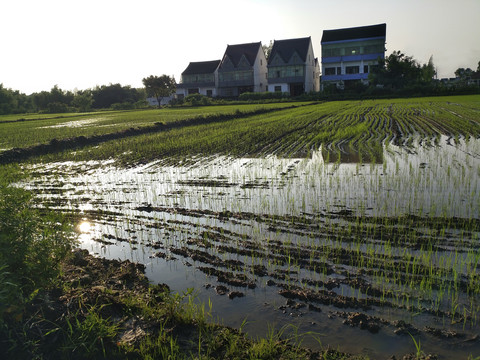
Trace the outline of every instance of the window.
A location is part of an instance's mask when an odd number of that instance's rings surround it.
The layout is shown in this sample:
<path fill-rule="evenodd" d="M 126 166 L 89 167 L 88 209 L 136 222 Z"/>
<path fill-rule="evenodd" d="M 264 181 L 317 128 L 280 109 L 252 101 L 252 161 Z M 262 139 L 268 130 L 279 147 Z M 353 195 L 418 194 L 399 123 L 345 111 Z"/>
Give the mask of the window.
<path fill-rule="evenodd" d="M 351 55 L 356 55 L 360 54 L 360 48 L 355 46 L 356 47 L 346 47 L 345 50 L 345 54 L 346 56 Z"/>
<path fill-rule="evenodd" d="M 330 68 L 325 68 L 325 75 L 335 75 L 336 69 L 335 67 L 328 67 Z"/>
<path fill-rule="evenodd" d="M 342 74 L 341 67 L 337 67 L 336 70 L 337 68 L 337 75 L 341 75 Z"/>
<path fill-rule="evenodd" d="M 322 56 L 325 57 L 341 56 L 341 49 L 339 48 L 322 48 Z"/>
<path fill-rule="evenodd" d="M 358 66 L 347 66 L 346 69 L 346 74 L 358 74 L 360 71 L 360 67 Z"/>
<path fill-rule="evenodd" d="M 213 91 L 212 90 L 208 90 L 207 89 L 206 94 L 208 97 L 212 97 L 213 93 Z"/>
<path fill-rule="evenodd" d="M 362 72 L 366 73 L 370 72 L 368 70 L 368 65 L 364 65 L 364 71 Z"/>
<path fill-rule="evenodd" d="M 275 92 L 281 92 L 281 86 L 275 86 L 274 89 Z"/>

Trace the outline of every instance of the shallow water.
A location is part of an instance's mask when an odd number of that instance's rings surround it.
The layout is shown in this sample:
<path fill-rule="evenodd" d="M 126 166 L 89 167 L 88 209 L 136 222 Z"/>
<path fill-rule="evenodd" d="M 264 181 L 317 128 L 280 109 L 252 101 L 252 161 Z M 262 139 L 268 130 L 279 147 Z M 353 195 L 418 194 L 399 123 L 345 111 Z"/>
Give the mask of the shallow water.
<path fill-rule="evenodd" d="M 152 282 L 168 284 L 172 290 L 181 292 L 194 287 L 200 300 L 213 303 L 213 317 L 227 325 L 239 327 L 246 318 L 245 329 L 253 336 L 266 334 L 269 326 L 295 325 L 300 333 L 317 332 L 317 340 L 307 336 L 303 344 L 314 347 L 320 342 L 355 353 L 361 352 L 375 359 L 412 352 L 416 349 L 410 336 L 394 334 L 400 319 L 416 328 L 424 351 L 439 353 L 443 359 L 480 353 L 480 341 L 473 339 L 480 329 L 477 318 L 480 305 L 477 295 L 453 288 L 457 278 L 478 280 L 479 228 L 463 229 L 455 224 L 462 219 L 479 219 L 480 195 L 480 140 L 454 143 L 445 137 L 436 145 L 402 148 L 392 145 L 384 146 L 383 163 L 325 163 L 321 151 L 315 152 L 308 159 L 284 159 L 275 157 L 239 159 L 222 156 L 196 159 L 173 166 L 160 161 L 127 169 L 116 168 L 114 163 L 57 163 L 33 167 L 37 177 L 21 186 L 35 190 L 44 205 L 74 212 L 90 225 L 78 230 L 81 246 L 98 255 L 116 259 L 128 259 L 146 264 L 146 274 Z M 347 316 L 357 312 L 385 320 L 375 334 L 357 325 L 344 325 Z M 422 275 L 409 277 L 408 268 L 423 265 L 446 275 L 446 281 L 432 275 L 433 289 L 420 283 Z M 290 298 L 280 291 L 290 288 L 305 289 L 312 292 L 325 292 L 327 303 L 299 297 Z M 247 280 L 244 285 L 225 283 L 220 276 L 212 275 L 211 269 L 223 270 L 227 278 L 242 277 Z M 220 284 L 245 296 L 231 299 L 226 295 L 216 295 Z M 425 330 L 425 326 L 456 332 L 457 336 L 434 336 Z M 365 294 L 358 281 L 367 283 L 370 288 L 383 291 L 385 296 Z M 416 215 L 413 229 L 400 221 L 406 215 Z M 452 309 L 464 314 L 463 322 L 455 323 L 451 318 Z M 375 304 L 369 308 L 355 302 L 367 299 Z M 349 301 L 343 308 L 335 301 L 344 297 Z M 405 239 L 405 247 L 388 238 Z M 434 314 L 422 310 L 434 308 L 443 312 Z M 428 239 L 429 249 L 421 247 L 423 239 Z M 439 220 L 446 224 L 442 229 L 435 225 Z M 397 263 L 407 268 L 396 272 Z M 370 274 L 361 269 L 379 269 Z"/>

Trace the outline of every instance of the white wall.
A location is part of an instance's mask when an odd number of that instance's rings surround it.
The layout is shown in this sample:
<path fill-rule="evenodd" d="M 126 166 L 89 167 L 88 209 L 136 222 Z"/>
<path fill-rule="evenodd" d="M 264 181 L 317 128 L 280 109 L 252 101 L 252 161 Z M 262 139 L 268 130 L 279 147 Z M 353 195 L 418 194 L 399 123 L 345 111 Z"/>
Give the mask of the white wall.
<path fill-rule="evenodd" d="M 146 100 L 150 106 L 158 106 L 158 102 L 156 98 L 154 97 L 150 97 L 146 99 Z M 161 105 L 166 105 L 175 97 L 173 96 L 168 96 L 170 97 L 166 97 L 162 98 L 161 103 Z"/>
<path fill-rule="evenodd" d="M 268 80 L 267 77 L 267 62 L 262 46 L 260 46 L 255 61 L 253 68 L 254 70 L 254 92 L 263 92 L 267 91 Z"/>
<path fill-rule="evenodd" d="M 274 84 L 269 84 L 268 87 L 268 91 L 271 92 L 275 92 L 275 87 L 277 86 L 281 86 L 281 91 L 282 93 L 289 92 L 289 85 L 286 83 L 278 83 Z"/>
<path fill-rule="evenodd" d="M 313 91 L 317 91 L 320 89 L 316 89 L 316 83 L 315 78 L 316 74 L 315 61 L 312 44 L 310 40 L 310 43 L 309 48 L 306 60 L 305 73 L 305 92 L 307 93 Z"/>

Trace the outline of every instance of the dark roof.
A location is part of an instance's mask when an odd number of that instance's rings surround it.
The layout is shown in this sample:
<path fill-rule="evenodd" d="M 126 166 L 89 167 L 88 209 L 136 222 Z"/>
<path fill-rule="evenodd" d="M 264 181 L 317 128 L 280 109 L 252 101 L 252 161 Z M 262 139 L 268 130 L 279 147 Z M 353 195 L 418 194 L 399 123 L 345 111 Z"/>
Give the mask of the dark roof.
<path fill-rule="evenodd" d="M 254 66 L 253 65 L 259 50 L 261 46 L 261 41 L 256 43 L 252 43 L 233 45 L 228 45 L 226 50 L 225 55 L 228 56 L 235 66 L 237 66 L 243 54 L 246 58 L 250 65 Z"/>
<path fill-rule="evenodd" d="M 215 61 L 194 62 L 190 62 L 189 64 L 182 74 L 183 75 L 202 74 L 206 74 L 213 73 L 217 68 L 220 63 L 220 60 L 213 60 Z"/>
<path fill-rule="evenodd" d="M 359 27 L 339 29 L 333 30 L 324 30 L 321 42 L 326 42 L 346 40 L 350 40 L 366 38 L 382 37 L 386 37 L 386 23 L 374 25 Z"/>
<path fill-rule="evenodd" d="M 307 56 L 311 40 L 310 36 L 305 38 L 301 38 L 282 40 L 275 40 L 272 49 L 271 53 L 269 57 L 269 64 L 276 54 L 280 55 L 284 62 L 288 62 L 292 56 L 295 50 L 305 63 Z"/>

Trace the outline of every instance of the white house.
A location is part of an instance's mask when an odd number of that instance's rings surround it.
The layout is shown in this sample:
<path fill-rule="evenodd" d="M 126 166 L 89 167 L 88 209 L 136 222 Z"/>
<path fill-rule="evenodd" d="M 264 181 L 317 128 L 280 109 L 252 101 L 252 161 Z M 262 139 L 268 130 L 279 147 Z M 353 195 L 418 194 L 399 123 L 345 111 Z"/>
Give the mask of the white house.
<path fill-rule="evenodd" d="M 233 45 L 228 45 L 227 48 L 218 68 L 218 96 L 227 97 L 234 97 L 246 92 L 264 92 L 268 90 L 267 67 L 267 61 L 260 41 L 256 43 L 252 43 Z"/>
<path fill-rule="evenodd" d="M 176 91 L 177 97 L 182 98 L 188 95 L 197 94 L 213 97 L 217 96 L 218 78 L 218 68 L 221 60 L 212 60 L 214 61 L 194 62 L 190 62 L 189 64 L 182 74 L 180 84 L 177 84 L 177 89 Z"/>
<path fill-rule="evenodd" d="M 308 92 L 316 91 L 320 91 L 320 72 L 318 59 L 314 55 L 311 37 L 292 39 L 282 40 L 275 40 L 270 55 L 268 62 L 268 91 L 288 93 L 293 96 Z"/>

